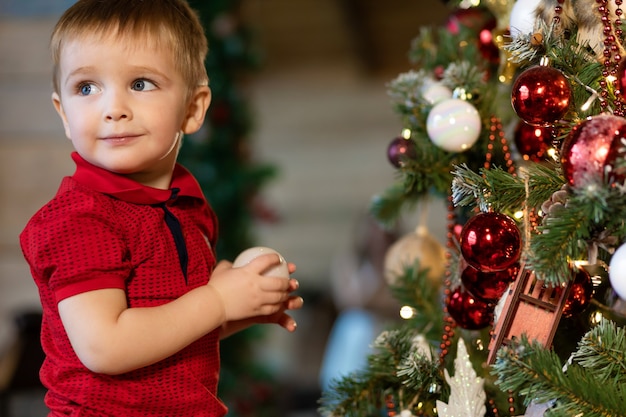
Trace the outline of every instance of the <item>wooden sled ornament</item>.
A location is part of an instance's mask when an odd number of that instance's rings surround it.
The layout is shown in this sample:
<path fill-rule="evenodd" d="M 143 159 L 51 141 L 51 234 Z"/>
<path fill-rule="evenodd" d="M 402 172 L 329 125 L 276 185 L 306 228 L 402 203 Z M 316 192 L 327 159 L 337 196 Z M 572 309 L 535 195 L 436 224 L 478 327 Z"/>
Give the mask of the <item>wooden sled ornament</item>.
<path fill-rule="evenodd" d="M 526 334 L 529 340 L 536 340 L 546 347 L 551 345 L 562 314 L 563 308 L 568 296 L 570 285 L 555 287 L 545 285 L 543 281 L 536 278 L 534 271 L 527 270 L 522 266 L 514 283 L 509 287 L 501 314 L 495 326 L 489 345 L 488 363 L 492 365 L 495 361 L 498 349 L 504 345 L 508 345 L 514 338 L 520 338 L 522 334 Z"/>

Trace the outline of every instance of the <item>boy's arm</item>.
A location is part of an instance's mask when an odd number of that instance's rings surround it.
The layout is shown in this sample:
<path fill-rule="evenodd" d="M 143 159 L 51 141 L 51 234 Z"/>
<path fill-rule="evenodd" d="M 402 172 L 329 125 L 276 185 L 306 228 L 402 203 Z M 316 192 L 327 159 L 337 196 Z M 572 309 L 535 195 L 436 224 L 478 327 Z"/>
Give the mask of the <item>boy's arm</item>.
<path fill-rule="evenodd" d="M 204 335 L 230 321 L 236 321 L 258 316 L 268 316 L 281 311 L 289 299 L 289 279 L 259 276 L 262 272 L 277 263 L 277 256 L 267 255 L 258 258 L 244 268 L 232 268 L 230 263 L 222 262 L 216 267 L 209 284 L 197 288 L 169 303 L 157 307 L 129 308 L 124 291 L 117 289 L 102 289 L 79 294 L 60 301 L 58 305 L 60 315 L 73 348 L 83 364 L 94 372 L 108 374 L 119 374 L 149 365 L 172 355 Z"/>
<path fill-rule="evenodd" d="M 203 335 L 220 326 L 225 317 L 221 302 L 210 288 L 204 286 L 195 289 L 176 300 L 158 307 L 128 308 L 124 291 L 120 289 L 104 289 L 87 292 L 62 300 L 58 305 L 60 315 L 73 348 L 81 361 L 87 368 L 97 373 L 118 374 L 149 365 L 172 355 Z"/>

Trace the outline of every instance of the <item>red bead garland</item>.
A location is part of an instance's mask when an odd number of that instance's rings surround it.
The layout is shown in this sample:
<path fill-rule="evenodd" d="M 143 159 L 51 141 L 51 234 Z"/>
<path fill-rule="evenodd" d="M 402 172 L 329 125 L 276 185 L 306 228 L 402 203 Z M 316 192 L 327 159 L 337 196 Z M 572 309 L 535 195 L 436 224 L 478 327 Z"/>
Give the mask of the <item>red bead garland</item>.
<path fill-rule="evenodd" d="M 613 114 L 624 117 L 625 113 L 620 70 L 622 59 L 618 42 L 621 38 L 623 34 L 621 27 L 622 22 L 621 17 L 623 13 L 621 6 L 623 0 L 614 0 L 616 7 L 615 12 L 616 18 L 612 23 L 611 18 L 611 11 L 608 5 L 608 0 L 596 0 L 601 17 L 601 21 L 603 25 L 604 45 L 603 55 L 604 57 L 604 67 L 602 74 L 605 78 L 610 76 L 614 77 L 613 86 L 613 94 L 615 98 Z M 600 84 L 602 89 L 600 106 L 604 109 L 608 109 L 608 103 L 609 91 L 607 82 L 603 81 Z"/>
<path fill-rule="evenodd" d="M 450 271 L 452 255 L 450 251 L 456 247 L 455 238 L 455 229 L 456 225 L 454 211 L 454 206 L 452 202 L 452 194 L 448 195 L 448 204 L 447 208 L 448 212 L 447 218 L 448 222 L 447 227 L 447 240 L 446 245 L 448 249 L 445 254 L 447 261 L 444 283 L 444 296 L 445 300 L 443 309 L 444 315 L 444 328 L 440 345 L 439 362 L 442 367 L 449 352 L 450 340 L 454 337 L 456 324 L 448 312 L 447 306 L 450 300 L 451 294 L 451 278 L 452 272 Z"/>

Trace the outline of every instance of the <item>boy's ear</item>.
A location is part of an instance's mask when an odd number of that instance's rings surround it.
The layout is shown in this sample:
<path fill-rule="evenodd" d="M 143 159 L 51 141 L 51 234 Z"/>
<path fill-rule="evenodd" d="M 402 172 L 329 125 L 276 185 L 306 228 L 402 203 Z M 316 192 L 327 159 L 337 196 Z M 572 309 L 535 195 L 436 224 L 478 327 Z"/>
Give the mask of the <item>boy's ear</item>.
<path fill-rule="evenodd" d="M 200 129 L 204 122 L 205 116 L 211 101 L 211 89 L 207 86 L 201 86 L 196 88 L 189 102 L 187 112 L 181 130 L 186 134 L 194 133 Z"/>
<path fill-rule="evenodd" d="M 53 92 L 51 98 L 55 109 L 59 115 L 62 120 L 63 126 L 64 126 L 65 134 L 68 139 L 71 139 L 71 136 L 69 126 L 65 112 L 64 112 L 60 97 L 57 92 Z"/>

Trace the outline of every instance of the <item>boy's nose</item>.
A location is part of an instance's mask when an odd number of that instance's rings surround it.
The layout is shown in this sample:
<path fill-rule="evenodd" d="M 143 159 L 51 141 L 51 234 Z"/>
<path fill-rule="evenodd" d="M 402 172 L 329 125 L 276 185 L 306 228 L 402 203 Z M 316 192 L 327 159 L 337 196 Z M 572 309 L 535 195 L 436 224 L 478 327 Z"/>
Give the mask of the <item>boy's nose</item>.
<path fill-rule="evenodd" d="M 127 102 L 123 94 L 117 94 L 111 93 L 107 98 L 105 106 L 104 114 L 106 121 L 118 121 L 132 118 L 132 113 L 130 107 Z"/>
<path fill-rule="evenodd" d="M 118 113 L 116 112 L 108 112 L 106 115 L 106 119 L 108 120 L 115 121 L 119 120 L 126 119 L 128 118 L 127 114 L 123 112 Z"/>

